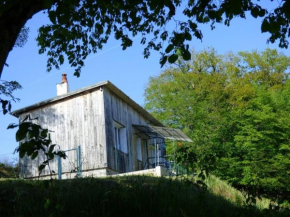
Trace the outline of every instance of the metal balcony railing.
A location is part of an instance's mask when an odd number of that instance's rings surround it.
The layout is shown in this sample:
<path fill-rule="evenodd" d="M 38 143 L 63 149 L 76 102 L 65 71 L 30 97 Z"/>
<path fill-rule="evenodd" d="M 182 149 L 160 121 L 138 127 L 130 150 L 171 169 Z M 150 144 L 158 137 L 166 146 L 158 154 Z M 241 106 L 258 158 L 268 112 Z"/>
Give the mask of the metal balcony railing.
<path fill-rule="evenodd" d="M 174 176 L 181 175 L 189 175 L 189 169 L 177 163 L 173 160 L 171 160 L 175 158 L 172 156 L 166 156 L 162 157 L 160 155 L 157 159 L 154 157 L 148 157 L 144 164 L 144 169 L 151 169 L 156 167 L 157 166 L 161 166 L 165 168 L 169 171 L 171 175 L 176 175 Z"/>

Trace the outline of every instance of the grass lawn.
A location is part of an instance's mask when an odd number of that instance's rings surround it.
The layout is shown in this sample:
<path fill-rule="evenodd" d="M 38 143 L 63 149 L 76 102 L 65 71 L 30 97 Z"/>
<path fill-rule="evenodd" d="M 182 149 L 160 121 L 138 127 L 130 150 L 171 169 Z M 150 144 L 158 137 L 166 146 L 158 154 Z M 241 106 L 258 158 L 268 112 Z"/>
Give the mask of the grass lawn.
<path fill-rule="evenodd" d="M 197 187 L 193 182 L 188 179 L 182 179 L 162 178 L 143 176 L 133 176 L 129 177 L 101 178 L 88 178 L 68 180 L 37 181 L 23 180 L 6 180 L 0 182 L 0 216 L 28 216 L 32 217 L 59 216 L 63 217 L 70 216 L 77 216 L 120 217 L 124 216 L 159 217 L 220 217 L 227 217 L 243 216 L 247 217 L 256 216 L 289 216 L 289 213 L 272 211 L 261 207 L 249 207 L 245 206 L 243 196 L 237 191 L 217 179 L 213 177 L 207 180 L 209 188 L 204 190 Z"/>

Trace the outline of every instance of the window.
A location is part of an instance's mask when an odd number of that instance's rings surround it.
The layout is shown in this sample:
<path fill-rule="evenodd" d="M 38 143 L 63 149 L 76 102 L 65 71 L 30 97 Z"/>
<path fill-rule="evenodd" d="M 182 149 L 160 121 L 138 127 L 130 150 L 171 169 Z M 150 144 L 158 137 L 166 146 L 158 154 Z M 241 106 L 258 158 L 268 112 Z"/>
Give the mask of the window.
<path fill-rule="evenodd" d="M 137 138 L 137 159 L 140 161 L 142 161 L 142 154 L 141 139 L 139 138 Z"/>
<path fill-rule="evenodd" d="M 116 122 L 114 122 L 114 144 L 116 149 L 121 151 L 125 153 L 127 153 L 128 152 L 127 147 L 126 129 L 126 128 L 120 124 Z"/>

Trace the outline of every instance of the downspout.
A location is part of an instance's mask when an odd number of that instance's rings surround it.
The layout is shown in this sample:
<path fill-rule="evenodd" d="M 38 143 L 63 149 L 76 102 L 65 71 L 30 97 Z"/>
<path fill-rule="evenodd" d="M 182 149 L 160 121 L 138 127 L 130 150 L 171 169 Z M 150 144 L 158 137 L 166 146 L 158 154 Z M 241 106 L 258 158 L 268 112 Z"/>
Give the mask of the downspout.
<path fill-rule="evenodd" d="M 156 169 L 157 161 L 157 149 L 156 138 L 154 138 L 155 154 L 155 167 Z"/>

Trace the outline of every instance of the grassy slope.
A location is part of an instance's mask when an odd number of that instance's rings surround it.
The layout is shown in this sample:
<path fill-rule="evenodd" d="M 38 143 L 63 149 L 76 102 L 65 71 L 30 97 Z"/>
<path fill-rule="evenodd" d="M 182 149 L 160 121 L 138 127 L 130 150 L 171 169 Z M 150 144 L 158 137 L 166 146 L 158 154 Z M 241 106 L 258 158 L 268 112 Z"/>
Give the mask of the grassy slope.
<path fill-rule="evenodd" d="M 11 166 L 7 166 L 3 164 L 0 163 L 0 178 L 16 178 L 17 174 L 18 174 L 18 170 L 15 168 Z"/>
<path fill-rule="evenodd" d="M 176 180 L 165 178 L 143 177 L 128 177 L 104 179 L 96 179 L 92 178 L 56 181 L 6 181 L 0 182 L 0 216 L 49 216 L 53 214 L 57 216 L 119 216 L 117 217 L 127 216 L 157 217 L 185 216 L 211 217 L 216 216 L 226 217 L 243 216 L 287 216 L 286 213 L 277 213 L 266 210 L 261 210 L 255 207 L 249 208 L 243 206 L 243 199 L 239 192 L 232 189 L 226 185 L 222 186 L 222 182 L 215 178 L 207 180 L 210 190 L 197 189 L 194 184 L 186 179 Z"/>
<path fill-rule="evenodd" d="M 0 176 L 1 178 L 5 178 L 9 177 L 10 173 L 4 168 L 1 168 L 0 166 Z"/>
<path fill-rule="evenodd" d="M 246 204 L 244 195 L 238 190 L 232 187 L 228 184 L 225 182 L 214 176 L 210 175 L 210 176 L 206 181 L 209 191 L 215 195 L 217 195 L 221 196 L 234 204 L 238 206 L 245 206 Z M 262 198 L 262 200 L 257 199 L 256 205 L 258 209 L 263 210 L 263 209 L 267 209 L 269 208 L 270 200 L 268 199 Z"/>

